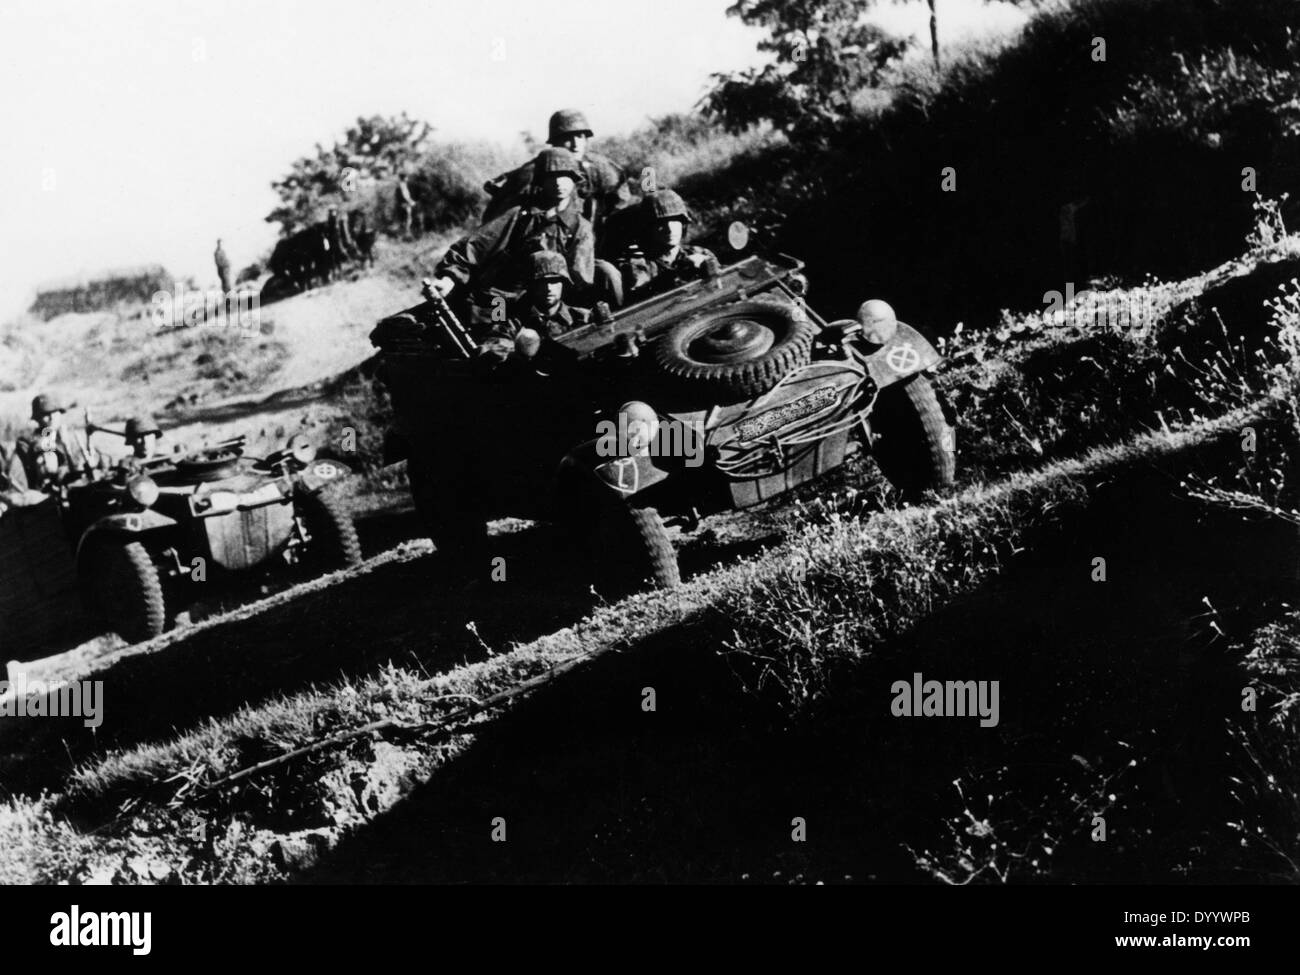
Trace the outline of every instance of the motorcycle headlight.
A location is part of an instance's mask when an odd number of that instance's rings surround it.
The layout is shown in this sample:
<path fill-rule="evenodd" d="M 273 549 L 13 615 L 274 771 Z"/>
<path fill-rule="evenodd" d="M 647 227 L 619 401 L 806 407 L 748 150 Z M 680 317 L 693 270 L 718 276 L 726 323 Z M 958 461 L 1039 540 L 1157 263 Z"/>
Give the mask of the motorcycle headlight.
<path fill-rule="evenodd" d="M 130 479 L 127 484 L 128 492 L 133 500 L 142 507 L 147 508 L 152 506 L 157 500 L 159 496 L 159 489 L 155 481 L 146 475 L 140 475 Z"/>
<path fill-rule="evenodd" d="M 305 436 L 301 434 L 296 434 L 289 439 L 288 449 L 293 459 L 304 466 L 314 460 L 317 454 L 317 447 Z"/>
<path fill-rule="evenodd" d="M 870 299 L 860 306 L 857 317 L 862 326 L 862 336 L 866 341 L 878 345 L 884 345 L 894 336 L 898 328 L 897 318 L 891 306 L 880 299 Z"/>

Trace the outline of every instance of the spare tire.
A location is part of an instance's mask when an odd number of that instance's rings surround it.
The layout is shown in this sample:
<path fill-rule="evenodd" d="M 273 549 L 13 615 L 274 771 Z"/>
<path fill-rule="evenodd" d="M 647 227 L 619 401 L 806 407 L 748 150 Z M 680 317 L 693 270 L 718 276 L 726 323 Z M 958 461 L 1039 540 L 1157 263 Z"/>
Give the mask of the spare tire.
<path fill-rule="evenodd" d="M 241 452 L 236 450 L 211 448 L 196 451 L 184 457 L 176 462 L 176 468 L 182 477 L 186 479 L 205 483 L 224 479 L 238 473 Z"/>
<path fill-rule="evenodd" d="M 816 329 L 799 307 L 788 303 L 753 300 L 736 303 L 712 314 L 678 323 L 655 344 L 654 357 L 657 367 L 665 374 L 700 389 L 706 389 L 716 395 L 737 398 L 752 398 L 770 390 L 790 371 L 808 363 Z"/>

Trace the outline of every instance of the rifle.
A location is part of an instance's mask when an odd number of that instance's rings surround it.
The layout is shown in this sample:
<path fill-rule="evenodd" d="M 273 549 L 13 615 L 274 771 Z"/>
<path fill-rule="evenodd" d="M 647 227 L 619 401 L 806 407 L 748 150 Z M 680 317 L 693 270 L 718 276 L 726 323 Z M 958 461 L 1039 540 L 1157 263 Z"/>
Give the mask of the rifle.
<path fill-rule="evenodd" d="M 477 347 L 468 331 L 455 314 L 444 297 L 434 287 L 430 278 L 423 281 L 423 293 L 427 301 L 427 306 L 432 313 L 433 323 L 438 329 L 445 344 L 462 358 L 471 359 L 476 355 Z"/>

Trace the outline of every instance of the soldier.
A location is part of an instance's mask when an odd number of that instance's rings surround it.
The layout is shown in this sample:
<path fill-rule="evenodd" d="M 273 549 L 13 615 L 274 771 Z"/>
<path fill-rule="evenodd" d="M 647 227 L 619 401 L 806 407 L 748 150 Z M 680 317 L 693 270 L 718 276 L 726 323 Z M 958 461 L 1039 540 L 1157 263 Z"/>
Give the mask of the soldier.
<path fill-rule="evenodd" d="M 37 427 L 37 436 L 21 437 L 16 444 L 15 451 L 23 469 L 28 486 L 43 491 L 59 485 L 93 468 L 96 462 L 94 453 L 84 439 L 66 426 L 64 419 L 67 407 L 59 397 L 49 394 L 39 394 L 32 401 L 32 418 Z"/>
<path fill-rule="evenodd" d="M 361 209 L 355 209 L 349 215 L 350 232 L 357 251 L 358 258 L 364 267 L 371 267 L 374 263 L 374 246 L 376 239 L 376 232 L 370 228 L 368 217 L 365 211 Z"/>
<path fill-rule="evenodd" d="M 337 207 L 330 207 L 326 221 L 331 261 L 329 277 L 335 277 L 341 271 L 345 261 L 356 259 L 355 249 L 346 220 L 341 218 Z"/>
<path fill-rule="evenodd" d="M 409 241 L 412 237 L 412 222 L 415 211 L 415 204 L 405 174 L 399 174 L 396 185 L 394 198 L 397 220 L 403 226 L 403 238 Z"/>
<path fill-rule="evenodd" d="M 217 239 L 214 259 L 223 295 L 228 295 L 232 292 L 231 275 L 231 264 L 223 248 L 222 239 Z"/>
<path fill-rule="evenodd" d="M 717 258 L 709 249 L 684 243 L 685 227 L 692 221 L 683 199 L 674 190 L 659 190 L 646 196 L 641 203 L 641 243 L 629 246 L 617 262 L 627 302 L 639 301 L 668 290 L 687 281 L 703 277 L 718 266 Z"/>
<path fill-rule="evenodd" d="M 578 159 L 581 170 L 579 192 L 583 199 L 583 214 L 592 224 L 598 237 L 606 215 L 629 200 L 625 175 L 621 167 L 606 156 L 587 147 L 593 133 L 583 112 L 575 109 L 565 109 L 554 112 L 549 120 L 547 141 L 550 146 L 567 149 Z M 525 202 L 533 183 L 533 167 L 530 163 L 488 181 L 483 188 L 492 197 L 483 214 L 484 222 L 490 221 L 512 206 Z"/>
<path fill-rule="evenodd" d="M 155 455 L 158 441 L 161 436 L 161 431 L 153 417 L 148 415 L 131 417 L 126 423 L 124 433 L 125 444 L 131 449 L 133 459 L 142 461 L 147 460 Z"/>
<path fill-rule="evenodd" d="M 16 452 L 7 451 L 0 443 L 0 517 L 10 508 L 24 507 L 39 503 L 47 497 L 41 492 L 30 490 L 24 467 Z"/>
<path fill-rule="evenodd" d="M 524 296 L 511 307 L 506 321 L 494 325 L 483 345 L 483 352 L 503 358 L 516 348 L 527 357 L 558 363 L 573 358 L 570 351 L 554 342 L 559 336 L 590 323 L 591 313 L 581 308 L 572 307 L 564 301 L 564 288 L 573 284 L 563 255 L 542 250 L 529 257 L 528 286 Z"/>
<path fill-rule="evenodd" d="M 566 150 L 550 148 L 541 153 L 534 162 L 535 206 L 517 206 L 451 245 L 436 269 L 432 285 L 444 298 L 458 292 L 462 318 L 467 318 L 472 330 L 486 331 L 522 295 L 529 282 L 528 256 L 538 251 L 551 251 L 564 256 L 575 293 L 593 300 L 598 296 L 595 284 L 594 237 L 590 223 L 582 216 L 575 188 L 581 173 L 576 158 Z"/>

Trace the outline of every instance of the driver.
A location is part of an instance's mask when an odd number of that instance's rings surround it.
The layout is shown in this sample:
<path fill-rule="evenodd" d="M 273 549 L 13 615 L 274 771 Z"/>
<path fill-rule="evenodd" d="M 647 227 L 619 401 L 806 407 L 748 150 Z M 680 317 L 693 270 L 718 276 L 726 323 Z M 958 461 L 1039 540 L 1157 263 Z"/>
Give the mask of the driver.
<path fill-rule="evenodd" d="M 636 302 L 671 289 L 690 280 L 701 278 L 718 266 L 717 257 L 708 249 L 684 243 L 686 227 L 692 221 L 683 198 L 673 190 L 663 189 L 647 195 L 641 203 L 641 222 L 640 239 L 625 250 L 616 263 L 628 303 Z"/>
<path fill-rule="evenodd" d="M 542 251 L 529 256 L 528 289 L 520 301 L 511 306 L 508 319 L 493 327 L 489 338 L 483 343 L 483 352 L 504 359 L 512 351 L 518 351 L 527 358 L 534 358 L 540 363 L 560 364 L 574 358 L 572 351 L 553 341 L 566 333 L 589 323 L 592 314 L 584 309 L 572 307 L 564 301 L 564 289 L 573 284 L 563 255 Z"/>

